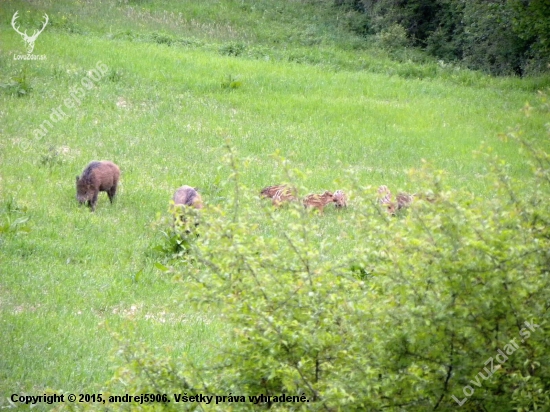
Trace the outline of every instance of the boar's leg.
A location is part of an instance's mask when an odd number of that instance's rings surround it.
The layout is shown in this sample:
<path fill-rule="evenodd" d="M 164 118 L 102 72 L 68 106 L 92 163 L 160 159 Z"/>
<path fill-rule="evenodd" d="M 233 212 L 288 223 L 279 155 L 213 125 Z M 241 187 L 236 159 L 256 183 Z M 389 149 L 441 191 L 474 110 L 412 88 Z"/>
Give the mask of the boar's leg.
<path fill-rule="evenodd" d="M 95 210 L 96 205 L 98 197 L 98 192 L 95 192 L 91 200 L 90 202 L 89 200 L 89 204 L 91 208 L 91 211 L 94 212 Z"/>
<path fill-rule="evenodd" d="M 108 196 L 111 203 L 112 204 L 114 200 L 114 198 L 116 194 L 117 187 L 118 186 L 114 185 L 107 191 Z"/>

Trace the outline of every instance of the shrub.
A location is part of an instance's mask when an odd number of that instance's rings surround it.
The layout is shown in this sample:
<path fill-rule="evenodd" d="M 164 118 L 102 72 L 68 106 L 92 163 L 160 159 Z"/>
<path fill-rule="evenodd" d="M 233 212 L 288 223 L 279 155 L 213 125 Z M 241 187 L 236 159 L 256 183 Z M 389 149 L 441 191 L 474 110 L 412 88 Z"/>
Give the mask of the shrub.
<path fill-rule="evenodd" d="M 246 51 L 246 47 L 245 44 L 236 42 L 238 43 L 230 43 L 222 45 L 219 49 L 219 53 L 222 55 L 233 56 L 235 57 L 240 56 Z"/>
<path fill-rule="evenodd" d="M 153 32 L 151 35 L 151 39 L 158 44 L 170 46 L 175 42 L 175 39 L 171 35 L 164 33 Z"/>
<path fill-rule="evenodd" d="M 0 204 L 0 247 L 2 243 L 2 237 L 19 233 L 26 233 L 30 232 L 30 229 L 28 212 L 26 207 L 20 207 L 14 199 L 10 198 Z"/>
<path fill-rule="evenodd" d="M 162 242 L 154 247 L 154 250 L 167 255 L 172 259 L 177 258 L 181 258 L 187 254 L 198 236 L 198 228 L 200 221 L 200 211 L 194 208 L 181 205 L 175 205 L 171 200 L 169 210 L 172 220 L 171 224 L 166 224 L 166 219 L 162 219 L 163 224 L 169 227 L 159 232 L 162 234 Z"/>
<path fill-rule="evenodd" d="M 389 50 L 394 49 L 398 49 L 407 46 L 409 42 L 407 36 L 407 32 L 400 24 L 395 24 L 383 30 L 376 36 L 377 43 L 382 47 Z"/>
<path fill-rule="evenodd" d="M 33 89 L 33 88 L 27 74 L 26 68 L 22 70 L 20 70 L 19 74 L 8 79 L 7 83 L 0 83 L 0 88 L 3 89 L 4 93 L 9 95 L 13 95 L 19 97 L 23 97 L 28 95 Z"/>

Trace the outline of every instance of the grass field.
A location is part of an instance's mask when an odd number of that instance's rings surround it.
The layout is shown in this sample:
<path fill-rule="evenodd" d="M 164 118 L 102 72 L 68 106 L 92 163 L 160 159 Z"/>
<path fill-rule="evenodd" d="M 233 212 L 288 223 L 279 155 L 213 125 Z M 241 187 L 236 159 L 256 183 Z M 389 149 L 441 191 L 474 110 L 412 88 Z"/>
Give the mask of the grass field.
<path fill-rule="evenodd" d="M 112 376 L 117 345 L 110 332 L 137 335 L 161 353 L 169 349 L 173 357 L 186 352 L 199 359 L 207 358 L 224 326 L 213 313 L 195 313 L 186 301 L 186 290 L 154 267 L 163 258 L 152 249 L 163 240 L 160 231 L 173 191 L 183 183 L 199 187 L 207 204 L 223 206 L 229 189 L 226 183 L 231 170 L 221 160 L 227 138 L 248 164 L 240 179 L 254 192 L 285 177 L 272 154 L 277 152 L 307 174 L 302 182 L 311 192 L 346 186 L 346 171 L 354 171 L 363 183 L 414 191 L 405 172 L 422 165 L 422 158 L 446 172 L 450 183 L 491 197 L 491 189 L 482 179 L 487 167 L 483 159 L 472 154 L 483 141 L 511 164 L 511 175 L 520 178 L 527 170 L 514 143 L 502 144 L 497 135 L 519 124 L 528 133 L 540 133 L 546 120 L 534 112 L 527 123 L 521 108 L 536 99 L 536 89 L 547 84 L 545 79 L 496 79 L 429 61 L 393 60 L 387 53 L 364 46 L 324 13 L 297 27 L 300 10 L 298 2 L 259 3 L 254 7 L 237 1 L 108 3 L 103 10 L 93 2 L 24 2 L 4 1 L 0 15 L 0 120 L 0 310 L 0 408 L 8 405 L 6 398 L 11 393 L 41 394 L 44 389 L 94 393 Z M 112 207 L 102 193 L 95 214 L 77 205 L 73 180 L 91 160 L 112 160 L 122 169 L 122 183 L 116 203 Z M 13 61 L 13 54 L 24 54 L 23 42 L 10 26 L 11 15 L 19 8 L 22 26 L 39 21 L 43 12 L 49 12 L 51 23 L 36 41 L 35 54 L 47 54 L 46 61 Z M 76 104 L 41 137 L 34 133 L 71 94 L 75 86 L 85 91 Z M 89 90 L 82 87 L 82 81 L 100 61 L 109 69 Z M 333 209 L 327 209 L 324 225 L 336 224 Z M 255 24 L 261 17 L 269 24 Z M 18 225 L 17 218 L 30 219 Z"/>

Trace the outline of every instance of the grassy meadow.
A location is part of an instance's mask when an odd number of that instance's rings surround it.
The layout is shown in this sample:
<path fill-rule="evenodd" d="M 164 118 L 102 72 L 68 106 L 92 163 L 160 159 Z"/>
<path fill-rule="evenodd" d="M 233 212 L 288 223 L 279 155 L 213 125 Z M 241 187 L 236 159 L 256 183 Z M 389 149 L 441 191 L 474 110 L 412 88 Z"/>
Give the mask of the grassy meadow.
<path fill-rule="evenodd" d="M 527 120 L 521 108 L 537 99 L 537 89 L 548 84 L 547 79 L 492 78 L 411 54 L 398 56 L 364 45 L 328 12 L 308 13 L 315 5 L 284 1 L 270 2 L 208 1 L 200 2 L 102 2 L 4 1 L 0 13 L 0 335 L 0 407 L 7 407 L 10 393 L 41 394 L 47 389 L 76 393 L 99 392 L 120 360 L 113 360 L 118 345 L 112 334 L 135 334 L 157 351 L 207 360 L 225 326 L 212 312 L 195 312 L 186 300 L 186 288 L 158 270 L 154 263 L 167 261 L 153 248 L 161 243 L 170 198 L 176 188 L 185 183 L 199 188 L 206 204 L 224 207 L 231 186 L 227 184 L 231 169 L 222 160 L 228 140 L 246 164 L 239 178 L 252 192 L 286 179 L 274 152 L 289 160 L 291 166 L 304 172 L 302 184 L 312 192 L 346 187 L 347 171 L 353 171 L 363 184 L 415 192 L 406 171 L 423 166 L 422 159 L 445 171 L 450 183 L 490 197 L 492 188 L 482 179 L 488 167 L 482 157 L 472 155 L 484 143 L 509 162 L 512 175 L 520 179 L 528 170 L 514 142 L 502 143 L 497 135 L 520 124 L 526 133 L 539 134 L 548 120 L 534 112 Z M 90 161 L 106 159 L 117 163 L 123 172 L 116 202 L 111 206 L 102 192 L 94 214 L 75 200 L 75 178 Z M 25 54 L 23 40 L 10 26 L 11 16 L 18 9 L 21 27 L 38 24 L 44 11 L 50 15 L 50 24 L 37 39 L 33 54 L 46 54 L 46 61 L 13 60 L 13 54 Z M 41 138 L 35 132 L 100 63 L 109 69 L 62 118 Z M 340 223 L 333 208 L 328 208 L 322 222 L 328 234 Z M 334 253 L 347 249 L 345 242 Z"/>

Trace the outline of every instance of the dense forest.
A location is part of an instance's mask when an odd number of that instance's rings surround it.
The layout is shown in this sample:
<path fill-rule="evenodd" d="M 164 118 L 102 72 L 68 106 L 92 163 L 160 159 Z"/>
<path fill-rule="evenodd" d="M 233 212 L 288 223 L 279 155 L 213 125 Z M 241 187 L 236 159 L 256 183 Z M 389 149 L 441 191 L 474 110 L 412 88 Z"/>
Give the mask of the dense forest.
<path fill-rule="evenodd" d="M 495 75 L 509 75 L 513 74 L 521 76 L 536 74 L 549 70 L 550 57 L 550 0 L 358 0 L 335 0 L 337 6 L 349 9 L 349 24 L 353 30 L 364 35 L 377 35 L 388 47 L 403 46 L 413 46 L 422 48 L 432 55 L 445 61 L 458 61 L 473 69 L 479 69 Z"/>

